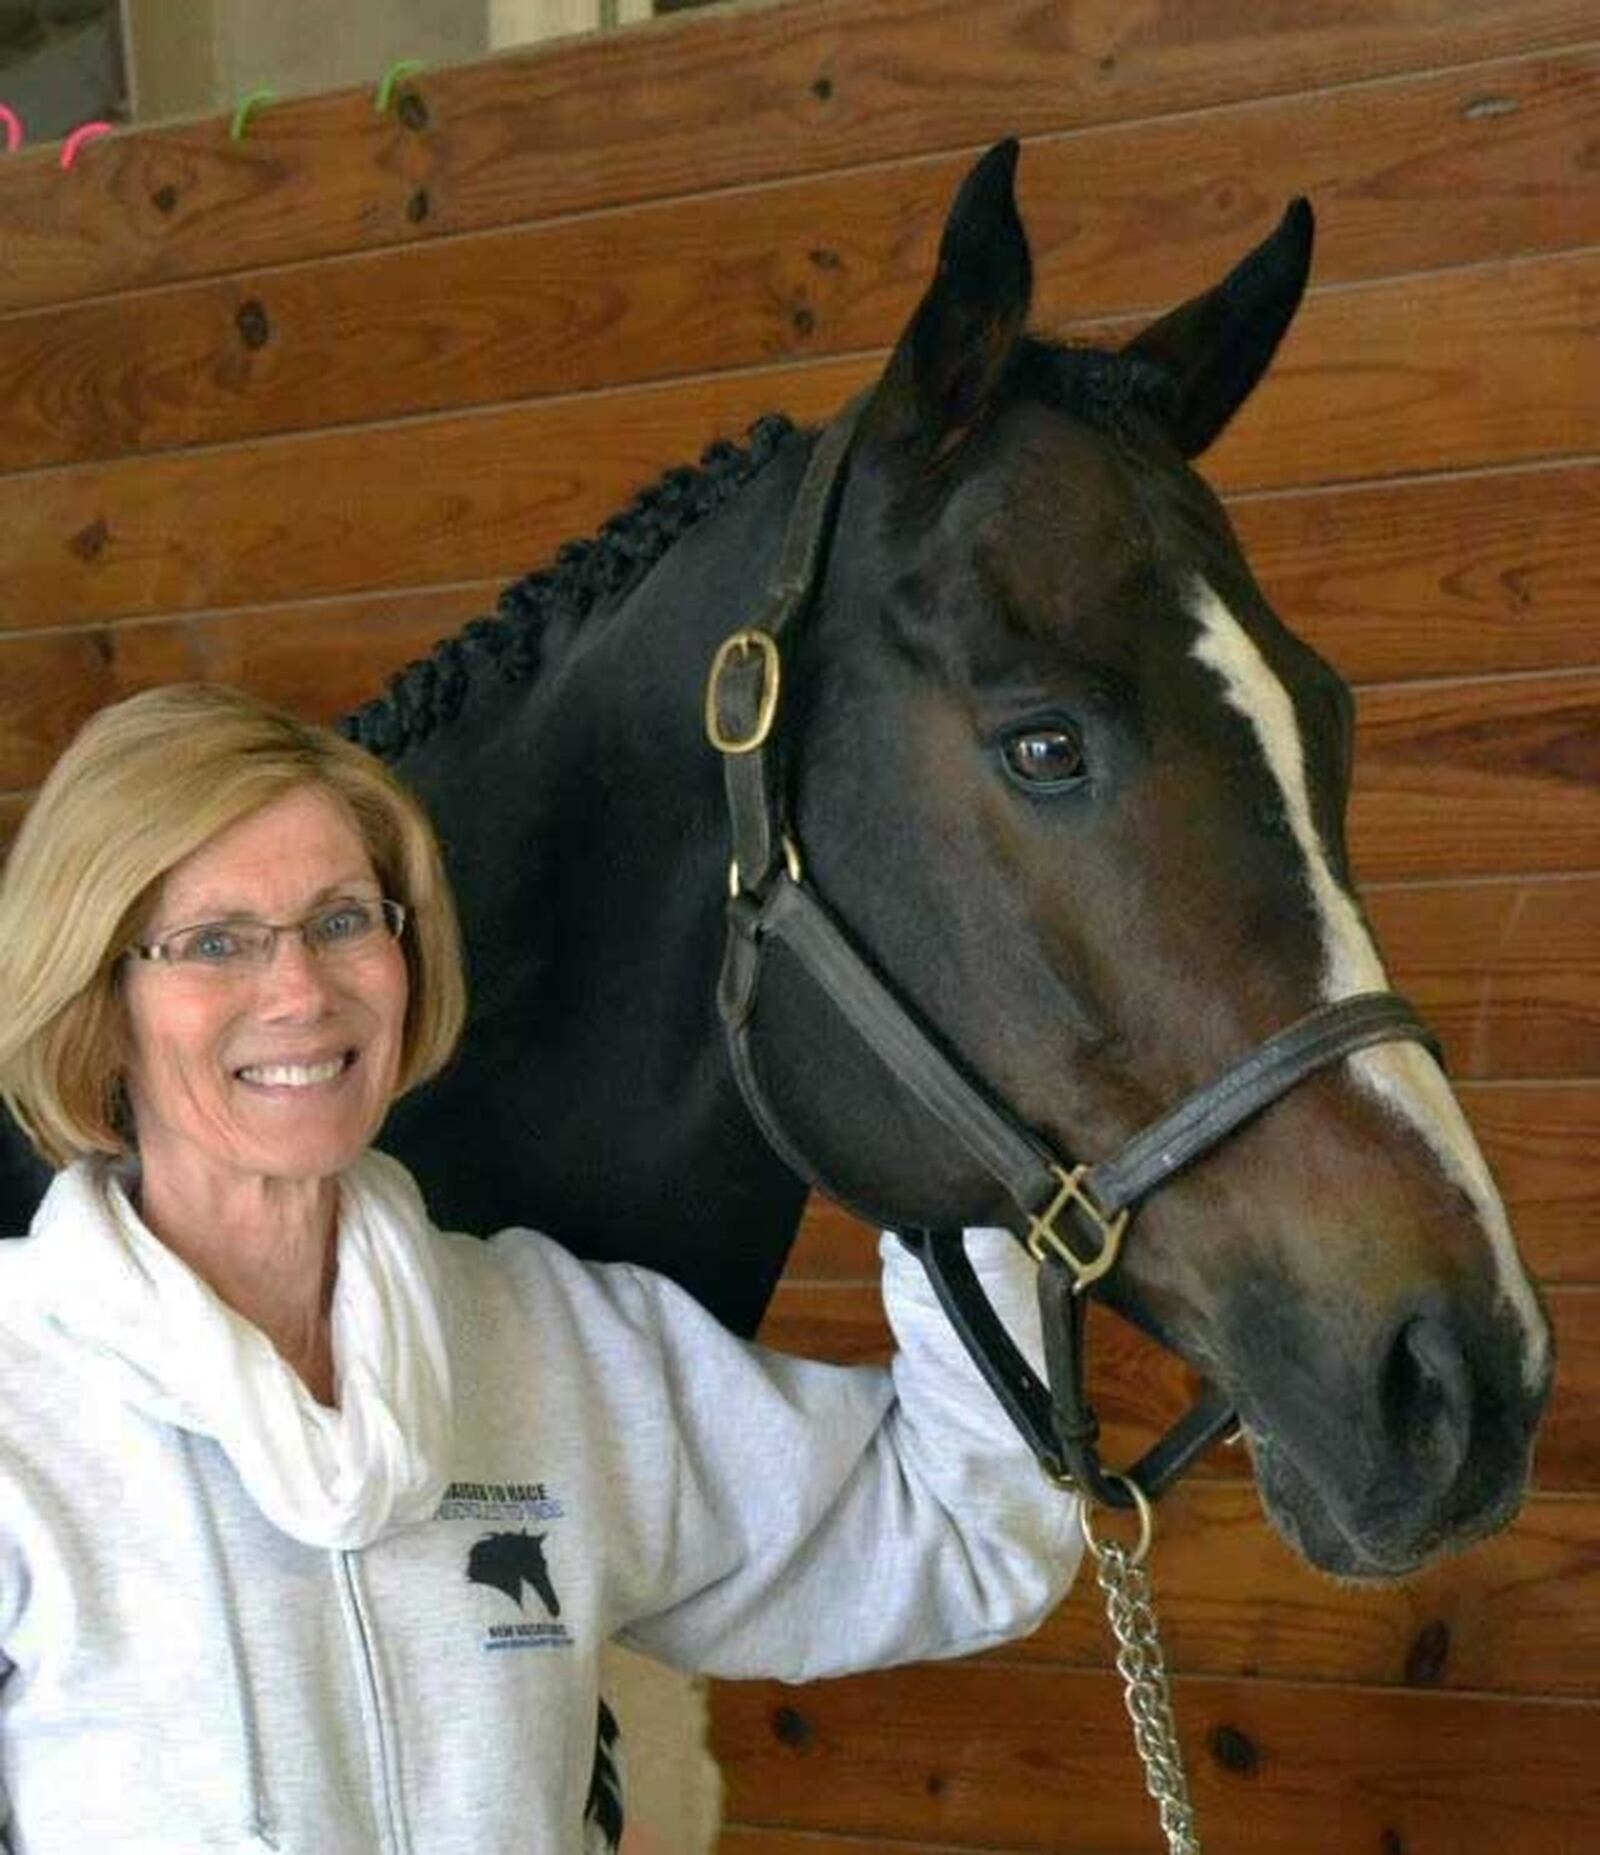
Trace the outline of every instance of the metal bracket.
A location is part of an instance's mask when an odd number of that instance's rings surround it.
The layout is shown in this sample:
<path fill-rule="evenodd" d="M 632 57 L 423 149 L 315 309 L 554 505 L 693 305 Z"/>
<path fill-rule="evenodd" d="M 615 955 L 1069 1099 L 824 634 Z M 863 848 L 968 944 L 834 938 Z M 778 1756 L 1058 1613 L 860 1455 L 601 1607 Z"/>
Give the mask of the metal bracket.
<path fill-rule="evenodd" d="M 1090 1168 L 1082 1163 L 1069 1172 L 1054 1164 L 1050 1168 L 1060 1187 L 1045 1209 L 1029 1218 L 1026 1245 L 1037 1262 L 1044 1263 L 1047 1249 L 1061 1259 L 1073 1273 L 1075 1293 L 1079 1293 L 1108 1273 L 1116 1263 L 1131 1212 L 1126 1209 L 1108 1218 L 1082 1184 Z M 1076 1207 L 1098 1230 L 1101 1240 L 1100 1254 L 1086 1261 L 1078 1256 L 1056 1225 L 1057 1218 L 1070 1206 Z"/>
<path fill-rule="evenodd" d="M 781 683 L 781 658 L 776 640 L 766 631 L 749 627 L 732 633 L 718 649 L 708 676 L 705 704 L 706 731 L 711 744 L 723 754 L 740 755 L 759 750 L 769 737 L 777 709 Z M 762 657 L 762 681 L 755 724 L 745 736 L 728 735 L 722 725 L 719 699 L 721 679 L 736 654 L 742 657 L 754 651 Z"/>

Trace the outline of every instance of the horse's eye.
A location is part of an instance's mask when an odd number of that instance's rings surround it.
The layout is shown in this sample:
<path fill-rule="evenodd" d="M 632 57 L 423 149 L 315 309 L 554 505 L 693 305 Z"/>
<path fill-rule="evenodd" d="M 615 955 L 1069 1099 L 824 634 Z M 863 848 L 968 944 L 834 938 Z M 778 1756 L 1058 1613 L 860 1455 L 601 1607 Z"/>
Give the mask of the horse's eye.
<path fill-rule="evenodd" d="M 1063 724 L 1020 731 L 1009 736 L 1003 744 L 1003 756 L 1008 771 L 1021 782 L 1034 788 L 1072 785 L 1087 776 L 1087 767 L 1081 739 L 1076 731 Z"/>

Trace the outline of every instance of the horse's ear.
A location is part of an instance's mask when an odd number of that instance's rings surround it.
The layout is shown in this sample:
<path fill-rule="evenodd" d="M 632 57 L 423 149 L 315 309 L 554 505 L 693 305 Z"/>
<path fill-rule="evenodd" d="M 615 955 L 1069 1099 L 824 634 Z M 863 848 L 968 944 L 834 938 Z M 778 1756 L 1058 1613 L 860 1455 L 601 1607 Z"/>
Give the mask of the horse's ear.
<path fill-rule="evenodd" d="M 1310 266 L 1315 218 L 1307 199 L 1293 199 L 1276 230 L 1243 259 L 1221 283 L 1158 320 L 1123 349 L 1125 355 L 1149 364 L 1165 376 L 1174 390 L 1165 421 L 1184 456 L 1195 457 L 1213 442 L 1265 372 L 1301 300 Z"/>
<path fill-rule="evenodd" d="M 1019 145 L 1013 138 L 991 148 L 968 174 L 950 211 L 942 237 L 936 273 L 920 305 L 902 335 L 865 413 L 864 433 L 869 440 L 906 445 L 931 456 L 943 456 L 961 442 L 996 387 L 1026 321 L 1031 294 L 1032 260 L 1013 192 Z"/>

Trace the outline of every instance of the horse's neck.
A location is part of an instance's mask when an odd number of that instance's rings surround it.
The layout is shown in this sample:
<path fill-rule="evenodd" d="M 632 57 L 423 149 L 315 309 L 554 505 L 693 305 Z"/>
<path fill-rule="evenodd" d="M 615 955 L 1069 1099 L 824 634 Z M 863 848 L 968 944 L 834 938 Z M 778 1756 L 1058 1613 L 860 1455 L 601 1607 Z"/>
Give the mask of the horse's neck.
<path fill-rule="evenodd" d="M 781 461 L 671 552 L 617 612 L 595 618 L 532 688 L 515 693 L 401 765 L 433 809 L 449 851 L 469 945 L 474 1014 L 461 1061 L 391 1124 L 390 1144 L 416 1167 L 442 1216 L 468 1229 L 537 1223 L 585 1254 L 641 1261 L 674 1274 L 733 1326 L 749 1329 L 760 1315 L 797 1223 L 804 1190 L 770 1153 L 745 1112 L 727 1062 L 715 1005 L 728 851 L 720 766 L 701 731 L 701 689 L 717 641 L 752 613 L 774 552 L 795 474 Z"/>

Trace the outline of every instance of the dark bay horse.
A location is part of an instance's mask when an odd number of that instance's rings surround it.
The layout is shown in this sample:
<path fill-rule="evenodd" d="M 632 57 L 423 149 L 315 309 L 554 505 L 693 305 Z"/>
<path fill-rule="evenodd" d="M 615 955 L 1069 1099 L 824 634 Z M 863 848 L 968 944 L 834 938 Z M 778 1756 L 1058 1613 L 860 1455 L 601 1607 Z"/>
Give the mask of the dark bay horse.
<path fill-rule="evenodd" d="M 859 411 L 812 597 L 785 655 L 778 774 L 804 873 L 887 984 L 935 1029 L 950 1058 L 1056 1149 L 1103 1156 L 1305 1013 L 1388 985 L 1351 879 L 1343 838 L 1353 715 L 1347 687 L 1268 607 L 1215 499 L 1191 468 L 1263 374 L 1300 300 L 1310 259 L 1311 215 L 1302 202 L 1228 277 L 1111 354 L 1027 335 L 1032 260 L 1013 200 L 1014 143 L 980 161 L 953 208 L 929 291 Z M 424 795 L 442 832 L 468 933 L 474 1010 L 463 1054 L 445 1077 L 396 1111 L 384 1141 L 416 1170 L 441 1223 L 482 1230 L 529 1222 L 595 1257 L 628 1257 L 671 1272 L 735 1329 L 754 1330 L 783 1264 L 807 1186 L 763 1134 L 738 1084 L 716 1006 L 731 852 L 722 763 L 707 742 L 702 696 L 718 644 L 761 603 L 817 438 L 770 419 L 647 492 L 633 508 L 402 676 L 350 726 Z M 1385 1041 L 1319 1069 L 1142 1204 L 1103 1298 L 1183 1355 L 1236 1404 L 1273 1520 L 1315 1563 L 1346 1576 L 1391 1576 L 1505 1523 L 1519 1504 L 1552 1367 L 1549 1334 L 1484 1164 L 1434 1057 L 1414 1041 Z M 767 1100 L 816 1175 L 890 1225 L 1027 1224 L 1026 1215 L 893 1078 L 803 967 L 778 950 L 747 1029 Z"/>

